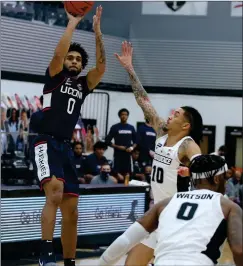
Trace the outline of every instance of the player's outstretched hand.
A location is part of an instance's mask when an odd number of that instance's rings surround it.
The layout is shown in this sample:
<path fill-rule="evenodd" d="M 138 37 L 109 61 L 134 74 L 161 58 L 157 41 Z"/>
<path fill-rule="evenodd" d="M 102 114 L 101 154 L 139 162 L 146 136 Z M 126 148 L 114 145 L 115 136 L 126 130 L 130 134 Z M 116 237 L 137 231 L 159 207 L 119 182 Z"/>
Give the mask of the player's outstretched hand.
<path fill-rule="evenodd" d="M 76 27 L 83 18 L 83 16 L 75 16 L 71 15 L 68 11 L 67 13 L 67 10 L 65 9 L 67 16 L 69 20 L 69 22 L 73 23 Z"/>
<path fill-rule="evenodd" d="M 93 29 L 96 34 L 97 34 L 101 33 L 100 24 L 100 22 L 102 14 L 102 7 L 101 5 L 96 8 L 96 13 L 93 17 Z"/>
<path fill-rule="evenodd" d="M 122 44 L 121 55 L 118 55 L 116 52 L 115 55 L 116 57 L 122 66 L 126 69 L 127 69 L 132 67 L 132 57 L 133 51 L 132 44 L 130 42 L 124 41 Z"/>

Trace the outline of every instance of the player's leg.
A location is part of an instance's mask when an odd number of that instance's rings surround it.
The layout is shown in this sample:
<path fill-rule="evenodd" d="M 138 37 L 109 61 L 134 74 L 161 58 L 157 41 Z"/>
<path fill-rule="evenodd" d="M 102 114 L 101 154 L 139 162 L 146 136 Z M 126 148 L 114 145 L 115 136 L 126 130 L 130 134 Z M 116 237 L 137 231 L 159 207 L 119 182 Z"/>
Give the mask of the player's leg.
<path fill-rule="evenodd" d="M 56 213 L 58 208 L 62 201 L 63 193 L 63 182 L 59 180 L 53 175 L 50 180 L 46 181 L 43 185 L 43 188 L 45 192 L 46 200 L 45 204 L 42 211 L 41 223 L 42 227 L 42 240 L 52 240 L 55 226 L 56 218 Z"/>
<path fill-rule="evenodd" d="M 53 251 L 52 242 L 55 225 L 56 218 L 56 214 L 58 207 L 62 200 L 63 194 L 63 172 L 60 160 L 60 150 L 58 155 L 58 153 L 55 141 L 47 137 L 40 136 L 42 137 L 37 137 L 34 141 L 32 149 L 32 161 L 34 168 L 36 174 L 40 183 L 41 189 L 44 189 L 46 200 L 45 204 L 42 211 L 41 221 L 42 237 L 41 250 L 40 265 L 46 265 L 50 266 L 55 265 L 55 257 Z M 55 148 L 52 146 L 55 145 Z"/>
<path fill-rule="evenodd" d="M 78 210 L 77 208 L 78 204 L 78 197 L 73 196 L 71 195 L 65 194 L 61 203 L 60 208 L 62 215 L 62 229 L 61 238 L 63 250 L 63 255 L 65 263 L 65 266 L 68 265 L 72 265 L 69 261 L 75 260 L 77 241 L 77 232 Z"/>
<path fill-rule="evenodd" d="M 133 248 L 128 254 L 125 264 L 125 266 L 146 266 L 153 260 L 154 254 L 154 250 L 156 246 L 156 242 L 157 240 L 156 235 L 156 231 L 152 233 L 151 233 L 148 238 L 144 239 L 141 243 Z"/>
<path fill-rule="evenodd" d="M 133 248 L 128 254 L 127 258 L 126 259 L 125 266 L 147 266 L 149 263 L 153 258 L 154 254 L 154 250 L 147 246 L 141 243 Z"/>
<path fill-rule="evenodd" d="M 63 200 L 60 206 L 61 211 L 62 215 L 62 233 L 61 237 L 63 250 L 64 266 L 71 266 L 75 265 L 75 260 L 77 241 L 77 232 L 78 210 L 77 208 L 78 204 L 79 188 L 78 179 L 75 166 L 73 160 L 73 153 L 69 145 L 65 143 L 64 154 L 65 152 L 64 173 L 65 182 L 64 187 L 64 193 Z"/>

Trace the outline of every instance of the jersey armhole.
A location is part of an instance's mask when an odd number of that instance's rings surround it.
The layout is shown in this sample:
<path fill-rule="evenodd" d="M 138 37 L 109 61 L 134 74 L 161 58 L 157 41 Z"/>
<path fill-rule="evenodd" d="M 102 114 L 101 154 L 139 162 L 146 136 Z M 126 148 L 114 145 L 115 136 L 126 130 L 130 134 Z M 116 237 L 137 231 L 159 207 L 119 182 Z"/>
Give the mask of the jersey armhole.
<path fill-rule="evenodd" d="M 46 82 L 45 80 L 45 85 L 43 90 L 43 94 L 47 94 L 52 92 L 62 84 L 66 79 L 65 75 L 63 75 L 63 70 L 59 72 L 59 73 L 52 77 L 50 76 L 49 71 L 49 66 L 46 70 L 45 76 Z"/>
<path fill-rule="evenodd" d="M 179 163 L 182 165 L 186 165 L 185 164 L 181 162 L 178 155 L 179 155 L 179 151 L 180 147 L 182 144 L 186 139 L 189 139 L 194 140 L 189 136 L 187 136 L 183 138 L 174 146 L 178 145 L 178 147 L 176 155 L 176 159 L 178 162 Z"/>
<path fill-rule="evenodd" d="M 50 76 L 49 69 L 49 65 L 48 68 L 46 70 L 45 75 L 46 79 L 51 80 L 56 80 L 54 79 L 61 77 L 59 76 L 63 76 L 63 69 L 58 73 L 52 77 Z"/>
<path fill-rule="evenodd" d="M 80 76 L 78 79 L 79 82 L 81 83 L 84 93 L 87 95 L 91 93 L 93 93 L 94 89 L 90 90 L 88 86 L 87 75 L 85 76 Z"/>

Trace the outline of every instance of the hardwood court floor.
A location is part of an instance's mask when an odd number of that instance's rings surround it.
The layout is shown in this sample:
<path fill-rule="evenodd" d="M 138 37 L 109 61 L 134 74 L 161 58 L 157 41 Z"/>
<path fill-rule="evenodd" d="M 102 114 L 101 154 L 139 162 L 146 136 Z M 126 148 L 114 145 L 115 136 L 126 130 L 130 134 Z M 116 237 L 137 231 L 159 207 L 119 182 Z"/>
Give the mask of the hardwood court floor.
<path fill-rule="evenodd" d="M 229 247 L 228 242 L 226 241 L 223 247 L 223 250 L 222 255 L 219 261 L 219 265 L 234 265 L 232 254 Z M 98 264 L 98 258 L 88 258 L 90 259 L 85 259 L 77 260 L 76 263 L 77 266 L 97 266 Z M 117 266 L 123 266 L 125 262 L 126 257 L 123 257 L 117 264 Z M 60 266 L 63 266 L 63 263 L 61 262 L 56 265 Z M 32 265 L 27 265 L 30 266 L 39 266 L 36 264 Z"/>
<path fill-rule="evenodd" d="M 230 264 L 234 264 L 232 253 L 229 246 L 228 241 L 225 241 L 224 246 L 223 244 L 223 249 L 222 254 L 219 260 L 219 264 L 223 264 L 222 265 L 226 264 L 226 265 Z"/>
<path fill-rule="evenodd" d="M 76 265 L 79 266 L 98 266 L 98 258 L 88 258 L 90 259 L 86 259 L 76 260 Z M 122 266 L 124 265 L 125 261 L 125 257 L 123 258 L 119 261 L 117 265 Z M 61 263 L 57 263 L 58 266 L 63 266 L 64 264 L 60 262 Z M 36 264 L 32 265 L 27 265 L 30 266 L 39 266 Z"/>

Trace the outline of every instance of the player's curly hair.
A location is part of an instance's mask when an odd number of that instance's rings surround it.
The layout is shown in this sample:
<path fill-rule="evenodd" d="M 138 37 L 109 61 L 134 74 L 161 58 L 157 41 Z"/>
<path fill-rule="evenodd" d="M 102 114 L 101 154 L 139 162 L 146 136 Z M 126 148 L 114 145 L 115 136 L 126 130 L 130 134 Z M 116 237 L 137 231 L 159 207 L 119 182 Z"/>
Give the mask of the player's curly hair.
<path fill-rule="evenodd" d="M 80 54 L 82 58 L 82 69 L 86 69 L 84 68 L 87 66 L 89 57 L 85 49 L 79 44 L 75 42 L 71 43 L 71 44 L 69 48 L 69 51 L 67 52 L 75 51 L 79 53 L 80 53 Z"/>
<path fill-rule="evenodd" d="M 195 108 L 187 106 L 182 106 L 184 107 L 180 107 L 184 110 L 184 117 L 187 119 L 191 126 L 190 132 L 189 136 L 191 136 L 195 142 L 199 145 L 203 135 L 203 122 L 202 118 L 200 114 Z"/>
<path fill-rule="evenodd" d="M 199 180 L 203 178 L 202 175 L 206 176 L 206 178 L 209 182 L 211 185 L 215 184 L 214 181 L 214 177 L 219 171 L 224 170 L 225 173 L 226 171 L 225 166 L 226 162 L 225 161 L 221 156 L 215 155 L 202 155 L 195 157 L 191 162 L 189 166 L 189 167 L 191 175 L 196 173 L 195 177 L 196 176 L 193 181 L 195 181 Z"/>

